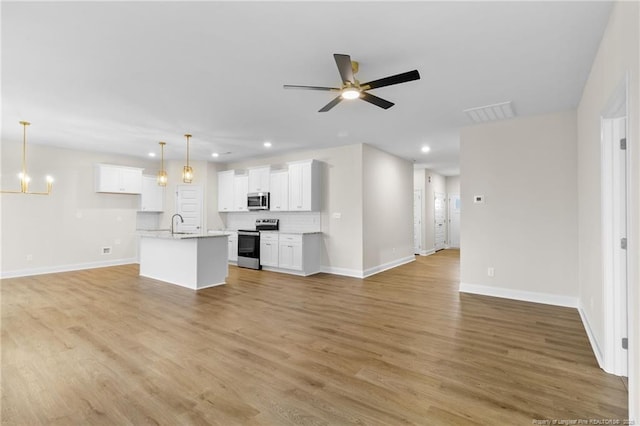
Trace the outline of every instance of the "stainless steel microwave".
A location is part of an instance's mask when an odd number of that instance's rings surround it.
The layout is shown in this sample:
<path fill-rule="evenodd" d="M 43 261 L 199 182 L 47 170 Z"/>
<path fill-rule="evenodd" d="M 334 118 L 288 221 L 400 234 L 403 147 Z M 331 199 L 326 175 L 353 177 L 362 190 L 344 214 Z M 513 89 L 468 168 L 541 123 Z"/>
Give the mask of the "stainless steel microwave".
<path fill-rule="evenodd" d="M 247 206 L 248 210 L 269 210 L 270 206 L 270 194 L 267 192 L 260 192 L 258 193 L 249 193 L 247 196 Z"/>

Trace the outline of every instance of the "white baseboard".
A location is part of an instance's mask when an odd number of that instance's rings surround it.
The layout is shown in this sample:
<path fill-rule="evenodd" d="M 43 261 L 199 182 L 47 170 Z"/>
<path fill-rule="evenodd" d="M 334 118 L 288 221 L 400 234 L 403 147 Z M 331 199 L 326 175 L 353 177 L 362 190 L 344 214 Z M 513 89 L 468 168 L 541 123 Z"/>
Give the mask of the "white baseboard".
<path fill-rule="evenodd" d="M 391 269 L 399 266 L 405 264 L 415 261 L 415 255 L 411 255 L 404 258 L 397 259 L 374 267 L 368 268 L 364 271 L 364 278 L 371 276 L 389 269 Z"/>
<path fill-rule="evenodd" d="M 34 268 L 29 268 L 10 271 L 4 271 L 0 272 L 0 278 L 4 279 L 54 273 L 82 270 L 105 267 L 129 264 L 138 263 L 138 258 L 129 258 L 127 259 L 121 259 L 105 261 L 66 265 L 55 266 Z"/>
<path fill-rule="evenodd" d="M 496 287 L 465 283 L 460 282 L 459 289 L 460 292 L 497 297 L 537 303 L 574 308 L 578 308 L 578 298 L 576 297 L 558 295 L 543 293 L 533 292 Z"/>
<path fill-rule="evenodd" d="M 365 270 L 361 270 L 342 268 L 327 266 L 322 266 L 320 272 L 357 278 L 365 278 L 395 267 L 415 261 L 415 254 L 404 258 L 397 259 Z"/>
<path fill-rule="evenodd" d="M 580 316 L 584 327 L 586 332 L 593 351 L 597 361 L 600 368 L 606 371 L 604 367 L 604 357 L 602 352 L 599 346 L 591 327 L 587 316 L 583 308 L 581 303 L 579 303 L 578 310 Z"/>
<path fill-rule="evenodd" d="M 327 266 L 321 266 L 321 272 L 326 273 L 337 275 L 352 277 L 357 278 L 364 278 L 363 270 L 350 269 L 346 268 L 342 268 Z"/>
<path fill-rule="evenodd" d="M 435 249 L 432 249 L 428 250 L 421 250 L 419 254 L 421 256 L 428 256 L 434 254 L 436 252 Z"/>

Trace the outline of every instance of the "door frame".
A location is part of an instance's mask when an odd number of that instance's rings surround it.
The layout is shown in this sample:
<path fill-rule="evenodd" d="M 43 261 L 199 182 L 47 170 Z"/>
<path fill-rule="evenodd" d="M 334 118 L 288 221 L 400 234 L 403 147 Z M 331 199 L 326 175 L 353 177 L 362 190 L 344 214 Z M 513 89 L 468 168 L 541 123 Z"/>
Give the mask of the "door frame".
<path fill-rule="evenodd" d="M 451 244 L 452 240 L 451 236 L 452 232 L 451 232 L 453 227 L 451 226 L 452 220 L 451 221 L 452 215 L 452 196 L 460 200 L 460 193 L 452 193 L 447 195 L 448 203 L 447 214 L 448 230 L 447 228 L 448 238 L 448 248 L 460 248 L 460 217 L 458 217 L 458 243 L 455 247 Z"/>
<path fill-rule="evenodd" d="M 434 196 L 433 198 L 434 202 L 433 207 L 434 219 L 433 223 L 434 235 L 434 251 L 439 251 L 447 248 L 448 238 L 448 229 L 445 229 L 443 233 L 444 235 L 444 240 L 441 246 L 438 246 L 437 235 L 437 230 L 438 226 L 436 210 L 437 202 L 439 196 L 442 200 L 442 209 L 444 217 L 444 226 L 447 227 L 447 194 L 443 192 L 434 192 Z"/>
<path fill-rule="evenodd" d="M 414 238 L 414 254 L 422 254 L 423 250 L 423 212 L 422 189 L 414 189 L 414 196 L 413 200 L 414 204 L 413 210 L 414 220 L 413 228 Z M 416 218 L 416 195 L 418 198 L 417 207 L 419 211 L 418 213 L 419 227 L 417 239 L 418 243 L 418 247 L 415 247 L 416 237 L 416 226 L 415 222 Z"/>
<path fill-rule="evenodd" d="M 619 133 L 626 137 L 628 146 L 628 80 L 626 76 L 614 92 L 601 116 L 601 192 L 602 238 L 604 341 L 602 368 L 609 373 L 621 376 L 627 376 L 630 357 L 629 350 L 622 349 L 622 338 L 630 335 L 629 311 L 632 307 L 628 296 L 629 262 L 629 251 L 621 249 L 621 238 L 629 236 L 628 223 L 630 203 L 629 194 L 629 174 L 630 169 L 628 152 L 620 149 L 619 141 L 614 132 L 614 126 L 619 125 L 618 120 L 624 120 L 624 124 Z M 621 151 L 627 155 L 620 156 Z"/>

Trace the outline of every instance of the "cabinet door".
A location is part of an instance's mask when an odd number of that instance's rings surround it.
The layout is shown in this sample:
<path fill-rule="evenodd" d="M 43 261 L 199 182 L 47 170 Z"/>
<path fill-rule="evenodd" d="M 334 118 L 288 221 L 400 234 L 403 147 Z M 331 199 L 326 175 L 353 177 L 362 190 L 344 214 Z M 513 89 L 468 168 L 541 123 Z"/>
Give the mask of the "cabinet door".
<path fill-rule="evenodd" d="M 280 268 L 296 270 L 302 270 L 302 241 L 300 236 L 289 236 L 281 233 L 279 243 L 279 266 Z"/>
<path fill-rule="evenodd" d="M 235 172 L 232 170 L 218 173 L 218 212 L 225 212 L 234 211 L 234 192 L 235 180 L 234 182 Z"/>
<path fill-rule="evenodd" d="M 265 167 L 260 167 L 249 169 L 248 193 L 265 192 L 270 192 L 270 166 L 263 166 Z"/>
<path fill-rule="evenodd" d="M 97 164 L 95 170 L 95 192 L 141 194 L 142 190 L 142 169 L 113 165 Z"/>
<path fill-rule="evenodd" d="M 285 211 L 289 210 L 289 175 L 287 171 L 270 173 L 270 211 Z"/>
<path fill-rule="evenodd" d="M 234 193 L 233 195 L 234 201 L 233 211 L 248 211 L 247 204 L 248 182 L 248 176 L 234 176 Z"/>
<path fill-rule="evenodd" d="M 146 212 L 162 212 L 164 209 L 164 205 L 165 187 L 159 186 L 155 176 L 143 176 L 142 181 L 142 190 L 140 200 L 140 210 Z"/>
<path fill-rule="evenodd" d="M 139 169 L 122 168 L 120 171 L 120 180 L 121 192 L 136 194 L 141 194 L 142 190 L 142 171 Z"/>
<path fill-rule="evenodd" d="M 237 262 L 238 244 L 238 237 L 236 233 L 229 235 L 228 240 L 229 240 L 228 253 L 228 260 L 231 261 Z"/>
<path fill-rule="evenodd" d="M 278 244 L 277 240 L 265 240 L 267 241 L 261 239 L 260 246 L 260 263 L 265 266 L 269 266 L 278 267 Z"/>
<path fill-rule="evenodd" d="M 310 162 L 306 163 L 291 164 L 289 167 L 289 210 L 296 211 L 311 211 L 312 207 L 311 203 L 312 191 L 312 166 Z"/>
<path fill-rule="evenodd" d="M 114 166 L 102 165 L 97 165 L 95 172 L 95 181 L 96 185 L 95 190 L 97 192 L 120 192 L 120 183 L 119 168 Z"/>

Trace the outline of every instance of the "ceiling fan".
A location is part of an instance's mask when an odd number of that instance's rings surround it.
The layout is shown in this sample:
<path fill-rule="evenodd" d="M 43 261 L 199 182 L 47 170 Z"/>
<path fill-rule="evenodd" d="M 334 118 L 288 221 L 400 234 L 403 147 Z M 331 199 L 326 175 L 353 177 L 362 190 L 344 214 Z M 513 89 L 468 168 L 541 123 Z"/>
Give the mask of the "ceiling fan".
<path fill-rule="evenodd" d="M 359 98 L 384 109 L 392 107 L 394 103 L 371 94 L 367 91 L 373 89 L 398 84 L 420 79 L 419 71 L 415 70 L 367 82 L 368 83 L 361 83 L 353 77 L 358 71 L 359 65 L 357 61 L 352 61 L 349 55 L 341 54 L 333 54 L 342 81 L 341 88 L 312 86 L 292 85 L 284 85 L 284 89 L 300 89 L 324 91 L 338 92 L 339 95 L 318 111 L 321 112 L 327 112 L 339 103 L 344 99 L 355 99 Z"/>

